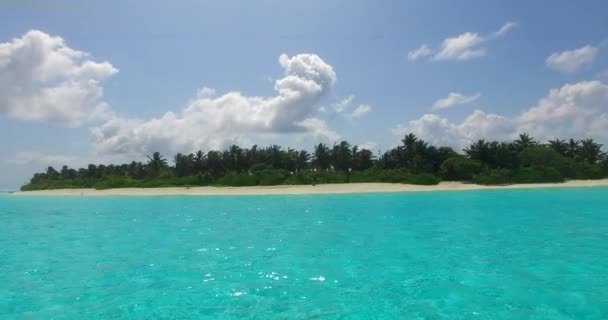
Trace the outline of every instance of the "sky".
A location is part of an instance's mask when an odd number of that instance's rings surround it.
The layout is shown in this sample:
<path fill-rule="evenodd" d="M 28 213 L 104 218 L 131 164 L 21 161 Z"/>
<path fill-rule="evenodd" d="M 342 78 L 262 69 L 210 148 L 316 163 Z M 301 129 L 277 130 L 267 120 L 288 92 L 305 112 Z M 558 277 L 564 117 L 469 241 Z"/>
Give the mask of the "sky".
<path fill-rule="evenodd" d="M 494 1 L 480 0 L 446 1 L 425 0 L 415 1 L 201 1 L 0 1 L 0 188 L 17 188 L 38 171 L 65 164 L 76 167 L 92 163 L 120 163 L 143 159 L 156 150 L 171 158 L 174 153 L 223 148 L 233 143 L 244 146 L 276 144 L 310 150 L 318 142 L 331 144 L 343 140 L 377 152 L 397 145 L 409 131 L 434 144 L 451 146 L 458 150 L 480 138 L 507 140 L 524 131 L 541 140 L 557 138 L 593 138 L 608 145 L 608 1 Z"/>

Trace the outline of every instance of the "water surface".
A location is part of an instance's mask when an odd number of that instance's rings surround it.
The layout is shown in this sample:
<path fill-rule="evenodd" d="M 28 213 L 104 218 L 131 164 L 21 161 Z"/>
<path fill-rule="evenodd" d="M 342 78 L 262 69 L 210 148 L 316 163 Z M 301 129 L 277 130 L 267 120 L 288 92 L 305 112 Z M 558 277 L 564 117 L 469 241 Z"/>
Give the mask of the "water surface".
<path fill-rule="evenodd" d="M 0 197 L 0 319 L 608 319 L 608 188 L 587 189 L 482 191 L 405 194 L 211 197 L 98 197 Z"/>

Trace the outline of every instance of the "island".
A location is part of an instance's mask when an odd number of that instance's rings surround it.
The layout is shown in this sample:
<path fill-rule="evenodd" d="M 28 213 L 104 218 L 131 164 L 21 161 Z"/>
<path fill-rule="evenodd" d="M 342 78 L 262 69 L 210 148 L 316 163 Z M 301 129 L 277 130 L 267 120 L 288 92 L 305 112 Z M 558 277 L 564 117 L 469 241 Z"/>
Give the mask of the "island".
<path fill-rule="evenodd" d="M 50 166 L 43 173 L 35 173 L 29 182 L 21 187 L 21 192 L 15 194 L 110 195 L 132 194 L 137 195 L 178 194 L 277 194 L 391 192 L 447 190 L 457 190 L 562 186 L 608 186 L 608 158 L 601 145 L 590 139 L 551 140 L 543 144 L 524 132 L 512 141 L 494 141 L 478 140 L 459 153 L 450 147 L 435 146 L 411 134 L 406 135 L 399 145 L 377 154 L 344 141 L 331 146 L 321 143 L 315 145 L 312 152 L 277 146 L 244 148 L 234 145 L 223 151 L 199 151 L 188 154 L 176 153 L 171 164 L 160 152 L 151 153 L 146 162 L 136 161 L 120 165 L 108 164 L 91 164 L 84 168 L 74 169 L 64 165 L 59 171 Z M 236 191 L 234 187 L 247 187 Z"/>

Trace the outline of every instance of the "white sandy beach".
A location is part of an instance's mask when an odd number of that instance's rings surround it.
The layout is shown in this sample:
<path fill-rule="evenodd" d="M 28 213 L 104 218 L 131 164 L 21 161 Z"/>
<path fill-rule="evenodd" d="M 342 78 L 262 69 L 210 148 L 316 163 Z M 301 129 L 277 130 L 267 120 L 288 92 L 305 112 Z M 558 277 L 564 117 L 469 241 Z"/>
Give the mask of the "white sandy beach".
<path fill-rule="evenodd" d="M 121 188 L 104 190 L 84 189 L 69 189 L 17 192 L 13 193 L 14 196 L 171 196 L 175 195 L 208 196 L 255 195 L 289 195 L 312 194 L 341 194 L 374 193 L 424 192 L 445 191 L 516 189 L 557 188 L 600 187 L 608 187 L 608 179 L 600 180 L 574 180 L 562 183 L 520 184 L 501 186 L 486 186 L 457 182 L 445 182 L 432 186 L 425 186 L 389 183 L 361 183 L 339 184 L 301 185 L 262 186 L 248 187 L 198 187 L 142 188 Z"/>

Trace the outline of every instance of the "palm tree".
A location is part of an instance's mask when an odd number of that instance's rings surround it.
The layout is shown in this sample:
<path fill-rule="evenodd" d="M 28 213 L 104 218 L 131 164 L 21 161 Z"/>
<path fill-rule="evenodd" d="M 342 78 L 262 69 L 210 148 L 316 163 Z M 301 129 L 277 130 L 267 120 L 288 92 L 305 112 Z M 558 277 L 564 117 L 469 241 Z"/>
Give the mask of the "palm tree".
<path fill-rule="evenodd" d="M 519 134 L 519 137 L 514 142 L 515 145 L 519 151 L 523 150 L 528 147 L 536 145 L 537 143 L 529 134 L 525 133 L 521 134 Z"/>
<path fill-rule="evenodd" d="M 563 156 L 566 156 L 568 151 L 568 144 L 565 140 L 561 140 L 557 138 L 554 140 L 549 140 L 549 146 L 554 150 Z"/>
<path fill-rule="evenodd" d="M 413 150 L 418 140 L 418 138 L 412 133 L 410 133 L 407 135 L 401 140 L 406 150 Z"/>
<path fill-rule="evenodd" d="M 287 171 L 293 172 L 297 171 L 297 162 L 299 154 L 297 150 L 288 147 L 287 152 L 283 152 L 283 161 L 282 161 L 284 169 L 289 170 Z"/>
<path fill-rule="evenodd" d="M 226 166 L 231 169 L 240 172 L 244 171 L 248 169 L 245 162 L 244 151 L 243 149 L 236 145 L 231 145 L 228 150 L 224 152 L 226 160 L 227 161 Z"/>
<path fill-rule="evenodd" d="M 271 164 L 273 168 L 279 169 L 283 167 L 282 164 L 282 159 L 283 159 L 281 147 L 277 145 L 272 145 L 267 149 L 270 159 Z"/>
<path fill-rule="evenodd" d="M 475 142 L 468 147 L 464 149 L 464 151 L 470 159 L 482 161 L 487 160 L 488 157 L 489 145 L 484 139 L 481 139 L 476 142 Z"/>
<path fill-rule="evenodd" d="M 206 161 L 207 156 L 203 151 L 199 150 L 198 150 L 194 156 L 193 161 L 193 167 L 195 172 L 197 173 L 201 173 L 205 171 Z"/>
<path fill-rule="evenodd" d="M 347 141 L 342 141 L 338 144 L 334 145 L 333 149 L 331 153 L 331 162 L 335 170 L 346 172 L 350 169 L 352 169 L 352 155 L 350 145 Z"/>
<path fill-rule="evenodd" d="M 602 144 L 595 143 L 593 139 L 586 139 L 581 141 L 581 146 L 578 153 L 580 159 L 584 160 L 592 164 L 594 164 L 600 159 L 602 155 L 601 148 Z"/>
<path fill-rule="evenodd" d="M 306 169 L 310 160 L 311 156 L 310 155 L 307 151 L 303 150 L 302 150 L 298 152 L 298 153 L 296 161 L 296 171 L 300 171 Z"/>
<path fill-rule="evenodd" d="M 207 154 L 207 166 L 211 175 L 216 177 L 220 176 L 224 173 L 225 169 L 224 164 L 222 161 L 222 157 L 220 152 L 211 150 Z"/>
<path fill-rule="evenodd" d="M 176 174 L 181 177 L 189 175 L 193 172 L 192 171 L 194 161 L 194 155 L 192 154 L 188 155 L 184 155 L 180 153 L 178 153 L 174 156 L 175 170 Z"/>
<path fill-rule="evenodd" d="M 575 140 L 571 138 L 568 142 L 566 154 L 569 157 L 575 159 L 578 155 L 579 150 L 580 146 L 580 141 L 576 140 Z"/>
<path fill-rule="evenodd" d="M 313 156 L 314 158 L 313 163 L 314 167 L 320 170 L 326 170 L 330 168 L 331 162 L 330 152 L 328 147 L 324 144 L 323 143 L 319 143 L 319 144 L 315 146 Z"/>
<path fill-rule="evenodd" d="M 167 162 L 167 161 L 159 152 L 155 152 L 150 156 L 146 156 L 149 160 L 147 165 L 153 174 L 158 174 L 161 170 L 166 168 L 168 167 Z"/>
<path fill-rule="evenodd" d="M 373 165 L 373 154 L 370 150 L 364 149 L 359 150 L 356 145 L 353 149 L 353 162 L 352 166 L 353 170 L 362 171 L 371 168 Z"/>

